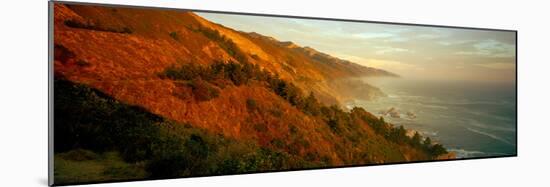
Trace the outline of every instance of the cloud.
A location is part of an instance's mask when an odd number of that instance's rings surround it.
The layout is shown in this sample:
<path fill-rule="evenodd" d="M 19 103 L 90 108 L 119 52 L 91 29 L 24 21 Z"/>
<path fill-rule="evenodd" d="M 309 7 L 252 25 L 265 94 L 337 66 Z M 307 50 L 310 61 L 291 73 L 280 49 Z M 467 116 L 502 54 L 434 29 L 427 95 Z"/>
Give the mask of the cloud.
<path fill-rule="evenodd" d="M 418 37 L 416 38 L 425 39 L 436 39 L 444 37 L 444 36 L 436 34 L 421 34 L 416 36 Z"/>
<path fill-rule="evenodd" d="M 494 40 L 485 40 L 485 41 L 475 44 L 474 47 L 479 51 L 487 52 L 490 53 L 498 55 L 508 55 L 513 56 L 515 51 L 515 47 L 513 45 L 507 44 Z"/>
<path fill-rule="evenodd" d="M 353 55 L 345 54 L 334 54 L 335 57 L 346 60 L 359 64 L 370 67 L 374 67 L 372 66 L 368 65 L 364 62 L 369 61 L 365 58 Z"/>
<path fill-rule="evenodd" d="M 459 45 L 460 45 L 468 43 L 472 43 L 476 41 L 474 40 L 451 40 L 449 41 L 440 41 L 436 43 L 442 45 L 446 46 Z"/>
<path fill-rule="evenodd" d="M 409 39 L 404 37 L 392 37 L 394 38 L 389 38 L 384 40 L 384 42 L 404 42 L 409 41 Z"/>
<path fill-rule="evenodd" d="M 390 33 L 359 33 L 351 35 L 357 38 L 366 39 L 386 38 L 390 38 L 395 36 L 394 34 Z"/>
<path fill-rule="evenodd" d="M 409 41 L 409 38 L 408 38 L 401 36 L 401 33 L 407 32 L 410 30 L 408 29 L 395 29 L 393 30 L 388 30 L 380 32 L 364 32 L 352 34 L 351 37 L 354 39 L 375 40 L 377 40 L 387 42 L 402 42 Z"/>
<path fill-rule="evenodd" d="M 376 54 L 382 55 L 394 53 L 407 52 L 412 52 L 411 50 L 402 48 L 398 48 L 389 46 L 381 46 L 379 47 L 375 47 L 376 50 L 375 53 Z"/>
<path fill-rule="evenodd" d="M 513 69 L 517 66 L 513 63 L 485 63 L 481 64 L 474 64 L 481 67 L 490 68 L 488 69 L 503 70 L 508 70 Z"/>
<path fill-rule="evenodd" d="M 339 58 L 351 61 L 365 66 L 370 67 L 378 68 L 391 71 L 410 70 L 417 70 L 421 71 L 425 69 L 424 68 L 414 65 L 401 62 L 400 61 L 390 60 L 379 59 L 365 58 L 357 56 L 345 54 L 336 54 Z"/>
<path fill-rule="evenodd" d="M 496 57 L 501 57 L 499 58 L 508 57 L 514 57 L 515 55 L 515 46 L 490 39 L 491 40 L 484 40 L 480 42 L 473 44 L 473 50 L 467 51 L 459 51 L 454 53 L 454 54 L 459 55 L 473 55 L 477 56 Z"/>
<path fill-rule="evenodd" d="M 366 59 L 364 63 L 365 64 L 369 66 L 392 71 L 397 71 L 398 73 L 407 70 L 405 71 L 415 70 L 420 71 L 424 70 L 424 68 L 416 66 L 416 65 L 409 64 L 398 61 L 391 60 L 373 59 Z"/>

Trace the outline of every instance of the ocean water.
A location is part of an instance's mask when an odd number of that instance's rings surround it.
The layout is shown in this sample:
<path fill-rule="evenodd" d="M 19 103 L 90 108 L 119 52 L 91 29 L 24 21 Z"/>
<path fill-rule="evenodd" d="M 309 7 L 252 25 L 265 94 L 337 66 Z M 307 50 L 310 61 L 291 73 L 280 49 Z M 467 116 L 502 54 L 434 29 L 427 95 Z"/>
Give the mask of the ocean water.
<path fill-rule="evenodd" d="M 384 116 L 385 120 L 398 126 L 402 124 L 405 128 L 415 130 L 437 142 L 443 144 L 447 149 L 456 153 L 458 158 L 465 158 L 495 156 L 512 155 L 516 154 L 516 98 L 515 83 L 485 83 L 469 81 L 436 81 L 408 80 L 401 78 L 389 78 L 385 79 L 369 79 L 365 81 L 381 89 L 389 96 L 371 101 L 357 100 L 346 103 L 347 107 L 359 106 L 378 116 Z"/>

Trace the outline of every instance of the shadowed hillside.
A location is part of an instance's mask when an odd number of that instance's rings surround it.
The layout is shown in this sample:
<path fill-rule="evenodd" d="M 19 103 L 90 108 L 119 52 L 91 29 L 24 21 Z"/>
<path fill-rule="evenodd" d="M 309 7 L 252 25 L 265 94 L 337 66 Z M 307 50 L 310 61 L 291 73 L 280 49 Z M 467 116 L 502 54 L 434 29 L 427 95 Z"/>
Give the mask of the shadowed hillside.
<path fill-rule="evenodd" d="M 227 174 L 249 172 L 384 163 L 435 159 L 447 151 L 440 145 L 427 142 L 417 134 L 410 138 L 402 127 L 394 127 L 361 108 L 345 111 L 337 105 L 343 101 L 354 98 L 371 99 L 385 95 L 377 88 L 352 79 L 365 76 L 398 76 L 383 70 L 365 67 L 317 51 L 308 47 L 300 47 L 290 42 L 283 42 L 255 33 L 243 33 L 208 21 L 190 12 L 164 10 L 117 8 L 55 4 L 54 56 L 55 90 L 55 170 L 56 182 L 64 183 Z M 69 173 L 73 168 L 89 169 L 93 173 Z"/>

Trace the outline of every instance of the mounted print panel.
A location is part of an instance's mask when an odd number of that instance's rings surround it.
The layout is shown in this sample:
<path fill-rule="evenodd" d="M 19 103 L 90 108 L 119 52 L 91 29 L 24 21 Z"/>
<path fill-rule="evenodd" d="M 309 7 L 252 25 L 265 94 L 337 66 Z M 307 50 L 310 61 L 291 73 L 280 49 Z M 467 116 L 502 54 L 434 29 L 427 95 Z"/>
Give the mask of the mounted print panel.
<path fill-rule="evenodd" d="M 62 2 L 50 2 L 50 89 L 51 106 L 50 185 L 64 185 L 222 175 L 313 169 L 513 156 L 517 156 L 516 31 L 315 18 L 123 6 Z"/>

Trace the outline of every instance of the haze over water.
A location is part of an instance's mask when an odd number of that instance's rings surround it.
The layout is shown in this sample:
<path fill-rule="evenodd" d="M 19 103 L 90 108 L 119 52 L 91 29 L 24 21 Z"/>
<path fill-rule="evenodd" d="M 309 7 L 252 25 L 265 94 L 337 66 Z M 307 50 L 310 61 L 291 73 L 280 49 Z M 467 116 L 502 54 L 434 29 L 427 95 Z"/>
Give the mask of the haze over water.
<path fill-rule="evenodd" d="M 435 141 L 443 144 L 448 150 L 456 152 L 459 158 L 511 155 L 516 154 L 516 95 L 514 83 L 488 83 L 469 81 L 445 81 L 409 80 L 401 78 L 379 78 L 366 81 L 380 88 L 389 96 L 372 101 L 358 100 L 348 103 L 348 107 L 359 106 L 378 116 L 383 116 L 382 112 L 387 111 L 393 107 L 398 110 L 400 118 L 384 115 L 385 120 L 398 126 L 402 124 L 405 128 L 419 131 L 422 135 L 430 137 Z M 412 113 L 417 117 L 409 117 L 406 113 Z"/>

